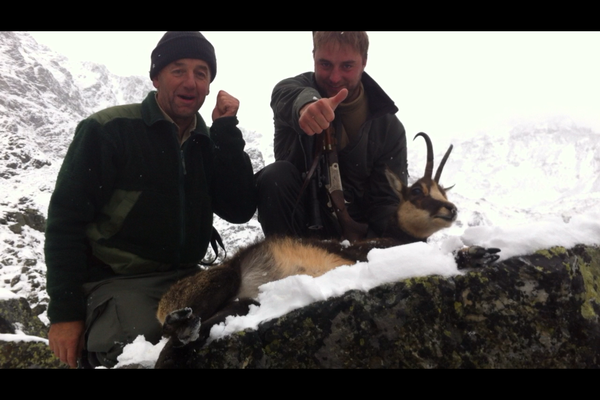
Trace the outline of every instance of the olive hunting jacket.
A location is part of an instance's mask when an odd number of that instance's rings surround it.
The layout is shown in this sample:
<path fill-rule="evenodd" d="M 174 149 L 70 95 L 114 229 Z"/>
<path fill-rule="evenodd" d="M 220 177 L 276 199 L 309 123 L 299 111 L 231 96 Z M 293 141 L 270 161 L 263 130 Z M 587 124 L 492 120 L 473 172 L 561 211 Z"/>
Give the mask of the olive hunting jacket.
<path fill-rule="evenodd" d="M 49 206 L 45 246 L 47 270 L 47 288 L 50 298 L 48 317 L 52 323 L 85 319 L 85 305 L 82 284 L 121 275 L 172 270 L 197 265 L 204 256 L 211 237 L 213 213 L 232 223 L 245 223 L 252 217 L 256 208 L 256 189 L 250 159 L 244 151 L 245 144 L 235 116 L 216 119 L 209 130 L 198 113 L 196 127 L 189 138 L 180 146 L 177 126 L 165 118 L 155 99 L 155 92 L 151 92 L 142 103 L 109 108 L 93 115 L 79 123 L 72 143 L 63 162 Z"/>
<path fill-rule="evenodd" d="M 384 172 L 387 166 L 397 174 L 406 185 L 408 176 L 406 139 L 404 127 L 395 114 L 398 110 L 394 103 L 382 89 L 368 74 L 363 72 L 362 77 L 363 88 L 368 100 L 369 111 L 366 122 L 361 126 L 357 137 L 341 150 L 338 154 L 343 189 L 348 211 L 355 221 L 368 223 L 371 236 L 381 236 L 392 214 L 397 210 L 398 200 L 397 196 L 390 187 Z M 286 160 L 292 163 L 303 173 L 311 167 L 305 153 L 307 135 L 303 132 L 298 123 L 300 109 L 309 102 L 325 97 L 325 93 L 319 93 L 313 72 L 308 72 L 292 78 L 286 79 L 277 84 L 272 93 L 271 104 L 274 114 L 275 133 L 274 139 L 275 160 Z M 334 128 L 340 123 L 337 117 L 333 122 Z"/>

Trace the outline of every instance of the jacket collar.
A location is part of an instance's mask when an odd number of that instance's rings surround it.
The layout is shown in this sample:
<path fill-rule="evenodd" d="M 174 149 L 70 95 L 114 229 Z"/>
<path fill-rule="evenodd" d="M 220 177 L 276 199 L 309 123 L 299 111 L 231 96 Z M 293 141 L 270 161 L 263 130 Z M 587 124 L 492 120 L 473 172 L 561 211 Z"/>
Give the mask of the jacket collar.
<path fill-rule="evenodd" d="M 365 72 L 363 72 L 361 80 L 363 84 L 365 92 L 367 95 L 369 103 L 369 109 L 373 117 L 378 117 L 385 114 L 394 114 L 398 112 L 398 109 L 393 101 L 375 81 Z"/>

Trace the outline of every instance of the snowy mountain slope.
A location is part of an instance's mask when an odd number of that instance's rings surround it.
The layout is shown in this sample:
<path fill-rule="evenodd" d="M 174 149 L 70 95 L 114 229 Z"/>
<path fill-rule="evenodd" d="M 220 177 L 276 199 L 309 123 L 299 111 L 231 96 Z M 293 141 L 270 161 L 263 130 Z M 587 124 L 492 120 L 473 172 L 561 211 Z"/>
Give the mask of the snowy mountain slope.
<path fill-rule="evenodd" d="M 454 186 L 448 194 L 459 209 L 459 219 L 454 227 L 439 234 L 453 234 L 467 226 L 516 224 L 551 216 L 559 216 L 566 220 L 575 215 L 591 211 L 600 211 L 600 134 L 584 127 L 575 126 L 569 119 L 558 118 L 531 122 L 509 127 L 495 128 L 476 137 L 454 143 L 453 151 L 442 175 L 441 182 L 446 187 Z M 424 145 L 417 140 L 409 144 L 409 174 L 420 177 L 425 161 Z M 449 143 L 437 143 L 432 133 L 437 161 L 441 158 Z"/>

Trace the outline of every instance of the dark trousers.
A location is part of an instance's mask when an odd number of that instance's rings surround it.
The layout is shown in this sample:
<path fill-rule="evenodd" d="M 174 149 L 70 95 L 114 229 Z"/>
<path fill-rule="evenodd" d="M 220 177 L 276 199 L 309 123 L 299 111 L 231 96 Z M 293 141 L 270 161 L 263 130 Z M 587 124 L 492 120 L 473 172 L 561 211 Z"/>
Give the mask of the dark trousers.
<path fill-rule="evenodd" d="M 83 286 L 87 297 L 86 333 L 87 365 L 94 367 L 101 366 L 112 368 L 118 363 L 117 358 L 127 344 L 131 343 L 140 335 L 153 344 L 157 344 L 162 336 L 162 328 L 156 316 L 157 309 L 159 300 L 172 284 L 184 277 L 199 271 L 198 267 L 183 270 L 117 277 L 98 282 L 87 283 Z"/>
<path fill-rule="evenodd" d="M 327 198 L 324 187 L 319 191 L 317 200 L 320 219 L 322 228 L 317 230 L 309 229 L 313 222 L 309 210 L 311 206 L 310 191 L 308 187 L 301 193 L 303 182 L 302 174 L 292 163 L 285 161 L 278 161 L 267 166 L 257 173 L 256 178 L 258 190 L 258 218 L 265 236 L 286 235 L 301 237 L 315 237 L 323 239 L 340 238 L 341 234 L 339 225 L 327 206 Z"/>

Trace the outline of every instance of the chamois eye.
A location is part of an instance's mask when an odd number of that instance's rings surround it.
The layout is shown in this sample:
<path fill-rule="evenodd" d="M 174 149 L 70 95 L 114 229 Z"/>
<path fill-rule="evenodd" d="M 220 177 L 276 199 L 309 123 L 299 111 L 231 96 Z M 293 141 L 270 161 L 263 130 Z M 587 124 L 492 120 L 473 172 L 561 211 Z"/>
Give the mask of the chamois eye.
<path fill-rule="evenodd" d="M 410 193 L 414 196 L 419 196 L 423 195 L 423 192 L 421 188 L 419 187 L 414 187 L 416 188 L 411 188 Z"/>

